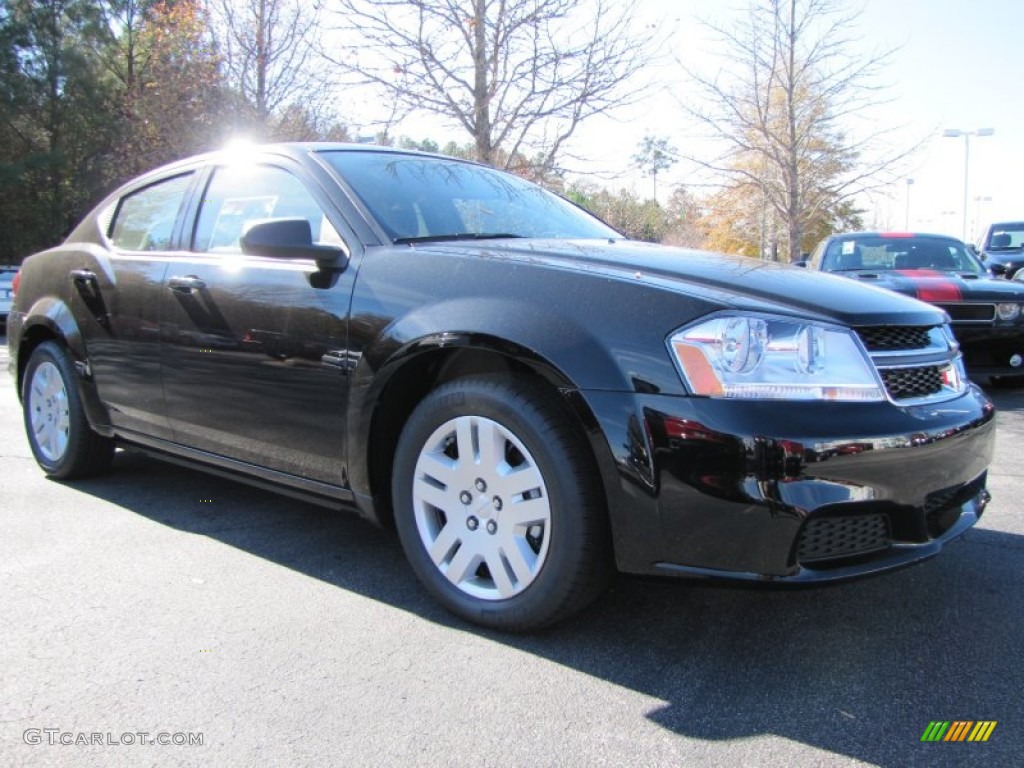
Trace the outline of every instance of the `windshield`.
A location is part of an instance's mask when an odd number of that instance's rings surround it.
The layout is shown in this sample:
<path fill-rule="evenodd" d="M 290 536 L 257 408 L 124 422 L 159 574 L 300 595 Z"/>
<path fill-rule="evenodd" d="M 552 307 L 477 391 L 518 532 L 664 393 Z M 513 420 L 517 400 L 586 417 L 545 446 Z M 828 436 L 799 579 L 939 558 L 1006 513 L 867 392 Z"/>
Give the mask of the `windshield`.
<path fill-rule="evenodd" d="M 1024 245 L 1024 222 L 1010 222 L 993 225 L 990 231 L 987 249 L 992 251 L 1021 249 Z"/>
<path fill-rule="evenodd" d="M 572 239 L 621 238 L 620 234 L 566 200 L 518 177 L 489 168 L 455 160 L 386 152 L 334 150 L 320 154 L 344 179 L 393 242 L 437 241 L 515 237 Z"/>
<path fill-rule="evenodd" d="M 968 274 L 986 274 L 985 268 L 960 242 L 951 238 L 927 236 L 899 236 L 872 235 L 839 238 L 829 244 L 823 257 L 822 268 L 829 271 L 846 271 L 925 270 L 952 271 Z"/>

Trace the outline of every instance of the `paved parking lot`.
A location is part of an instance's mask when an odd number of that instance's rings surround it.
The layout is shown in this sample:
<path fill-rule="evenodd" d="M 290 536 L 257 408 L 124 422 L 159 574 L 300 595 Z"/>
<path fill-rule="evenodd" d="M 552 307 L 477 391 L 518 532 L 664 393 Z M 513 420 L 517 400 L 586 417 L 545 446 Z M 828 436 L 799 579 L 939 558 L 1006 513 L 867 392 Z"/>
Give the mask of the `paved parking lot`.
<path fill-rule="evenodd" d="M 826 589 L 772 591 L 621 578 L 607 596 L 574 620 L 539 635 L 511 636 L 477 630 L 452 619 L 427 598 L 405 564 L 396 540 L 355 518 L 122 452 L 113 475 L 66 485 L 44 479 L 31 459 L 4 357 L 0 384 L 0 659 L 0 754 L 12 765 L 277 765 L 627 766 L 1020 765 L 1024 739 L 1024 601 L 1024 391 L 992 390 L 1000 410 L 998 454 L 989 480 L 994 499 L 980 525 L 936 559 L 899 573 Z M 998 720 L 988 743 L 920 743 L 922 732 L 932 720 Z M 142 744 L 161 735 L 164 740 L 202 744 Z"/>

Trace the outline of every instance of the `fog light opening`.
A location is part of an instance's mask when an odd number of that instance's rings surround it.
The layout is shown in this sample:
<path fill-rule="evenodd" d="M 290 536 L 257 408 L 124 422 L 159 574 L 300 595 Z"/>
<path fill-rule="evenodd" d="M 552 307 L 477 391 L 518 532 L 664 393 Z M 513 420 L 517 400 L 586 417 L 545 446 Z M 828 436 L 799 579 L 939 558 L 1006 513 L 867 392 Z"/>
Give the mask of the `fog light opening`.
<path fill-rule="evenodd" d="M 1009 359 L 1009 363 L 1010 367 L 1017 368 L 1021 367 L 1024 362 L 1024 357 L 1019 353 L 1014 353 Z"/>

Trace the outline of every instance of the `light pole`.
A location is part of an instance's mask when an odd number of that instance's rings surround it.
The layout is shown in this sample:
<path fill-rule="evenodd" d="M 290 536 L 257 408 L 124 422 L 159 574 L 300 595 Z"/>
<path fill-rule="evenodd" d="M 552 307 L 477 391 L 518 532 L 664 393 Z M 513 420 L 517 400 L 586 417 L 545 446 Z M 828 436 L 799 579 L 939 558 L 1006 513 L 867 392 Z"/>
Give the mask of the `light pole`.
<path fill-rule="evenodd" d="M 981 225 L 980 211 L 982 203 L 987 203 L 992 201 L 992 196 L 979 196 L 981 195 L 973 197 L 976 204 L 975 221 L 974 219 L 975 231 L 977 232 Z"/>
<path fill-rule="evenodd" d="M 943 137 L 963 137 L 965 144 L 964 184 L 963 201 L 963 238 L 965 242 L 968 238 L 967 221 L 968 215 L 967 211 L 968 203 L 969 171 L 969 140 L 971 136 L 977 136 L 979 137 L 990 136 L 994 134 L 994 128 L 980 128 L 975 130 L 947 129 L 942 134 Z"/>
<path fill-rule="evenodd" d="M 909 232 L 910 230 L 909 226 L 910 206 L 910 201 L 911 187 L 914 183 L 914 178 L 906 178 L 906 196 L 905 219 L 905 224 L 904 231 Z"/>

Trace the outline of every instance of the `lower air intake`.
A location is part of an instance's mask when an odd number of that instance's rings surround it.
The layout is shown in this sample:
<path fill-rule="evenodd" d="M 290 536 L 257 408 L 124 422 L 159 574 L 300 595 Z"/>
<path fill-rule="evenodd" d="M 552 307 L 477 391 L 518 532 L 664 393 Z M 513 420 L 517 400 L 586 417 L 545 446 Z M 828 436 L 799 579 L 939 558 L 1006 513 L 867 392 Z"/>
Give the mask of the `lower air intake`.
<path fill-rule="evenodd" d="M 802 564 L 818 563 L 870 553 L 888 548 L 891 543 L 888 517 L 883 514 L 865 515 L 812 519 L 807 522 L 800 536 L 797 554 L 798 562 Z"/>

